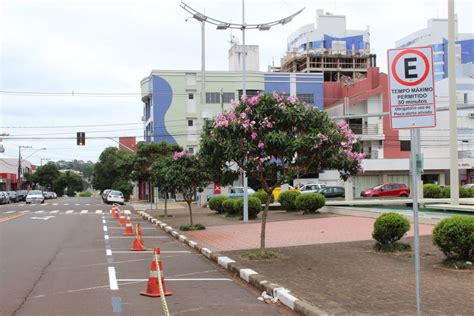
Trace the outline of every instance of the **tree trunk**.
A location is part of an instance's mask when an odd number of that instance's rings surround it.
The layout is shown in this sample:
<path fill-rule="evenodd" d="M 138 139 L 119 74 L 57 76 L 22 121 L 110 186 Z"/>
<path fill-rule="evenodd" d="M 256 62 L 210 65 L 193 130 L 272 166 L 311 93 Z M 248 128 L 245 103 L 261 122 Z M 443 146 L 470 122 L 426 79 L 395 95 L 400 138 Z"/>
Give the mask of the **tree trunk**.
<path fill-rule="evenodd" d="M 164 215 L 166 219 L 168 216 L 167 208 L 168 192 L 166 192 L 165 195 L 164 210 Z"/>
<path fill-rule="evenodd" d="M 190 225 L 193 226 L 193 219 L 192 214 L 191 201 L 186 201 L 188 205 L 189 212 L 190 218 Z"/>
<path fill-rule="evenodd" d="M 269 206 L 271 199 L 271 191 L 269 194 L 267 191 L 267 198 L 265 204 L 264 210 L 262 216 L 261 236 L 260 251 L 263 252 L 265 251 L 265 240 L 266 224 L 266 220 L 268 212 Z"/>

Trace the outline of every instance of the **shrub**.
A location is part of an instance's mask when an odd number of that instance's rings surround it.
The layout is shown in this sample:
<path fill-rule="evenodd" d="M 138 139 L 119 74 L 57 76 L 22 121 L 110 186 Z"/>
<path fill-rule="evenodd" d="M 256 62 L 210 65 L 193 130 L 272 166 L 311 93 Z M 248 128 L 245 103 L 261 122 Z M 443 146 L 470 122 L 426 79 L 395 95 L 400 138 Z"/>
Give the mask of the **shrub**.
<path fill-rule="evenodd" d="M 392 245 L 403 237 L 406 232 L 410 229 L 410 223 L 408 219 L 397 213 L 385 213 L 377 218 L 374 224 L 374 228 L 372 236 L 377 242 L 378 246 L 381 247 Z"/>
<path fill-rule="evenodd" d="M 450 186 L 446 186 L 441 189 L 442 194 L 441 195 L 442 198 L 450 198 Z"/>
<path fill-rule="evenodd" d="M 290 212 L 293 211 L 297 211 L 296 202 L 297 197 L 302 194 L 298 191 L 286 191 L 281 193 L 279 198 L 279 202 L 285 210 Z"/>
<path fill-rule="evenodd" d="M 84 192 L 79 192 L 78 195 L 80 197 L 91 197 L 92 195 L 93 194 L 89 191 L 82 191 Z"/>
<path fill-rule="evenodd" d="M 432 238 L 434 244 L 438 246 L 448 259 L 453 259 L 453 258 L 469 260 L 474 259 L 474 217 L 468 216 L 453 216 L 453 217 L 445 219 L 437 224 L 433 231 Z"/>
<path fill-rule="evenodd" d="M 309 193 L 307 194 L 301 194 L 296 198 L 295 203 L 297 209 L 304 212 L 305 213 L 315 213 L 317 210 L 325 205 L 325 198 L 322 194 L 316 193 Z"/>
<path fill-rule="evenodd" d="M 197 223 L 199 224 L 191 225 L 184 225 L 180 226 L 180 230 L 183 231 L 203 230 L 205 229 L 205 226 L 201 224 Z"/>
<path fill-rule="evenodd" d="M 255 197 L 251 196 L 248 200 L 248 213 L 249 219 L 253 219 L 257 218 L 257 216 L 262 210 L 262 205 L 261 200 Z M 235 205 L 237 213 L 243 216 L 243 200 L 242 198 L 237 200 Z"/>
<path fill-rule="evenodd" d="M 474 197 L 474 187 L 471 187 L 467 189 L 470 191 L 470 197 Z"/>
<path fill-rule="evenodd" d="M 459 190 L 459 197 L 462 198 L 467 198 L 471 197 L 471 193 L 470 189 L 462 187 L 460 187 Z"/>
<path fill-rule="evenodd" d="M 423 186 L 423 197 L 426 198 L 441 198 L 442 196 L 442 190 L 440 186 L 436 184 L 426 184 L 424 185 Z"/>
<path fill-rule="evenodd" d="M 265 204 L 267 199 L 268 195 L 264 190 L 259 190 L 253 194 L 252 193 L 252 197 L 258 198 L 261 202 L 261 204 Z M 270 203 L 273 203 L 274 201 L 273 193 L 271 196 Z"/>
<path fill-rule="evenodd" d="M 222 206 L 223 212 L 227 213 L 229 215 L 234 215 L 239 214 L 236 212 L 235 205 L 237 201 L 238 200 L 232 199 L 225 199 L 227 200 L 223 201 Z"/>
<path fill-rule="evenodd" d="M 223 202 L 227 200 L 229 198 L 225 196 L 217 196 L 212 198 L 211 198 L 208 203 L 210 209 L 217 212 L 218 213 L 223 213 L 224 211 L 223 206 Z"/>

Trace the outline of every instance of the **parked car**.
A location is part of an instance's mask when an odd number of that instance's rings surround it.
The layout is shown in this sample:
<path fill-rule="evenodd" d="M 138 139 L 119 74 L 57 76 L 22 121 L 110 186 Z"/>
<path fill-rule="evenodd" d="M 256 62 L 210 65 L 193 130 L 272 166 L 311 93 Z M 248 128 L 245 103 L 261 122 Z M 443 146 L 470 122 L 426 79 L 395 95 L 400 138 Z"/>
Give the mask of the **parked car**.
<path fill-rule="evenodd" d="M 7 193 L 9 196 L 10 201 L 14 203 L 18 202 L 18 197 L 16 192 L 14 191 L 7 191 Z"/>
<path fill-rule="evenodd" d="M 107 189 L 103 191 L 101 196 L 104 203 L 106 203 L 106 199 L 107 197 L 109 192 L 113 190 L 110 189 Z"/>
<path fill-rule="evenodd" d="M 46 193 L 46 197 L 44 198 L 49 199 L 53 199 L 54 197 L 54 193 L 50 191 L 49 191 L 47 192 Z"/>
<path fill-rule="evenodd" d="M 125 204 L 125 202 L 123 194 L 121 191 L 111 190 L 110 191 L 106 197 L 105 203 L 110 204 L 115 203 L 123 205 Z"/>
<path fill-rule="evenodd" d="M 468 184 L 464 184 L 463 187 L 466 188 L 473 188 L 474 187 L 474 183 L 470 183 Z"/>
<path fill-rule="evenodd" d="M 242 187 L 231 187 L 229 191 L 229 198 L 235 198 L 233 199 L 243 198 L 244 194 L 244 188 Z M 250 196 L 255 193 L 255 190 L 251 189 L 253 188 L 248 187 L 247 190 L 248 196 Z"/>
<path fill-rule="evenodd" d="M 0 204 L 6 204 L 10 203 L 9 196 L 7 192 L 1 191 L 0 192 Z"/>
<path fill-rule="evenodd" d="M 43 195 L 43 192 L 39 190 L 33 190 L 29 191 L 27 196 L 26 199 L 26 204 L 35 203 L 37 202 L 44 203 L 45 199 Z"/>
<path fill-rule="evenodd" d="M 343 197 L 345 196 L 345 190 L 343 187 L 333 186 L 327 186 L 329 187 L 325 187 L 320 190 L 319 193 L 325 196 L 326 198 Z"/>
<path fill-rule="evenodd" d="M 52 192 L 53 196 L 53 199 L 57 199 L 57 195 L 56 192 Z"/>
<path fill-rule="evenodd" d="M 302 194 L 313 193 L 319 193 L 322 189 L 326 187 L 326 185 L 322 184 L 306 184 L 299 188 L 299 190 Z"/>
<path fill-rule="evenodd" d="M 408 197 L 410 194 L 410 190 L 405 184 L 401 183 L 383 183 L 372 188 L 364 190 L 360 193 L 361 197 Z"/>
<path fill-rule="evenodd" d="M 26 190 L 18 190 L 17 193 L 18 201 L 26 201 L 26 196 L 28 195 L 28 191 Z"/>

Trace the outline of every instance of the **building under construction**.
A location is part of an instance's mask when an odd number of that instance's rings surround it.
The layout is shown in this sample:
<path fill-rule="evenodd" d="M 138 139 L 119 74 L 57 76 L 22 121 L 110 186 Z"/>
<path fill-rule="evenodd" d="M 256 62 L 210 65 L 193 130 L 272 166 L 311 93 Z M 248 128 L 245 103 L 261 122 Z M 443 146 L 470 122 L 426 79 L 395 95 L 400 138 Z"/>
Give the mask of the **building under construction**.
<path fill-rule="evenodd" d="M 346 17 L 342 15 L 336 15 L 328 13 L 324 14 L 323 10 L 317 10 L 316 24 L 309 24 L 300 28 L 289 37 L 287 43 L 288 48 L 286 56 L 281 59 L 281 66 L 277 67 L 271 66 L 269 70 L 276 72 L 294 72 L 311 73 L 315 72 L 322 73 L 325 81 L 358 80 L 366 77 L 368 67 L 376 67 L 376 56 L 370 53 L 370 35 L 368 26 L 366 30 L 346 30 Z"/>

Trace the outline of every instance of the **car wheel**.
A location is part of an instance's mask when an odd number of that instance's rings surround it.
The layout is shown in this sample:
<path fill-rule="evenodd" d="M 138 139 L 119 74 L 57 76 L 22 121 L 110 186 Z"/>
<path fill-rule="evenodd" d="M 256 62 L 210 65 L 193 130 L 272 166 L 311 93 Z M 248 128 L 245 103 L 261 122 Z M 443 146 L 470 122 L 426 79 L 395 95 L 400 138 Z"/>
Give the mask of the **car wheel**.
<path fill-rule="evenodd" d="M 409 196 L 405 194 L 401 194 L 400 197 L 407 197 Z"/>

